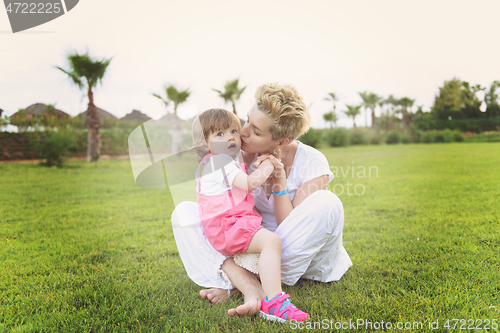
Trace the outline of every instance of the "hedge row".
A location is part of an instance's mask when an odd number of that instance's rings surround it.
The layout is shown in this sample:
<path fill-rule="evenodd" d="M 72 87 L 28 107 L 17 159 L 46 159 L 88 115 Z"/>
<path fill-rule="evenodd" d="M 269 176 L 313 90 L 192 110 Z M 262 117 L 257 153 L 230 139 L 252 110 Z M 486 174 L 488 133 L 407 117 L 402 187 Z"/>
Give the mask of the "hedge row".
<path fill-rule="evenodd" d="M 405 144 L 414 143 L 430 143 L 453 142 L 500 142 L 500 132 L 490 133 L 486 133 L 465 137 L 460 131 L 447 129 L 441 131 L 435 130 L 422 132 L 412 135 L 396 132 L 392 132 L 385 134 L 379 132 L 373 133 L 369 130 L 364 129 L 350 130 L 343 128 L 338 128 L 326 130 L 312 128 L 306 133 L 297 139 L 302 142 L 313 147 L 317 147 L 321 144 L 325 144 L 332 147 L 339 147 L 353 145 L 363 145 L 374 144 L 376 145 L 384 143 L 389 144 L 396 144 L 401 143 Z"/>
<path fill-rule="evenodd" d="M 0 132 L 0 161 L 5 160 L 16 160 L 42 158 L 47 160 L 47 164 L 62 165 L 62 158 L 70 156 L 86 156 L 87 150 L 87 130 L 82 130 L 70 128 L 67 129 L 54 131 L 54 130 L 18 133 Z M 128 137 L 133 129 L 114 128 L 100 130 L 101 144 L 101 155 L 128 155 Z M 182 135 L 185 148 L 190 147 L 192 142 L 190 133 L 184 132 Z M 169 147 L 171 138 L 159 132 L 161 141 Z"/>
<path fill-rule="evenodd" d="M 0 132 L 0 160 L 16 160 L 25 159 L 44 158 L 46 154 L 51 154 L 51 150 L 58 151 L 62 151 L 64 156 L 85 156 L 87 149 L 87 130 L 70 130 L 58 131 L 30 132 L 20 133 Z M 101 129 L 100 133 L 101 139 L 101 154 L 106 155 L 123 155 L 128 154 L 128 136 L 131 130 L 125 129 Z"/>
<path fill-rule="evenodd" d="M 62 131 L 30 132 L 18 133 L 0 132 L 0 160 L 15 160 L 41 158 L 47 159 L 47 164 L 59 164 L 63 161 L 58 157 L 73 156 L 85 156 L 87 149 L 87 131 L 69 129 Z M 422 132 L 412 136 L 396 132 L 385 134 L 379 132 L 374 134 L 368 129 L 349 130 L 345 128 L 325 129 L 317 129 L 311 128 L 308 132 L 300 137 L 300 141 L 313 147 L 317 147 L 322 143 L 334 147 L 354 145 L 413 143 L 466 142 L 500 142 L 500 132 L 479 134 L 474 136 L 464 137 L 460 131 L 447 129 L 440 131 L 435 130 Z M 131 130 L 115 128 L 116 129 L 101 129 L 101 155 L 128 155 L 128 137 Z M 190 138 L 189 133 L 184 133 L 183 138 L 186 143 Z"/>
<path fill-rule="evenodd" d="M 422 115 L 416 115 L 413 119 L 413 123 L 416 129 L 423 131 L 434 130 L 445 130 L 443 129 L 457 130 L 463 132 L 473 132 L 478 133 L 486 131 L 500 131 L 500 117 L 461 119 L 453 119 L 445 120 L 435 119 L 429 114 L 424 114 Z"/>

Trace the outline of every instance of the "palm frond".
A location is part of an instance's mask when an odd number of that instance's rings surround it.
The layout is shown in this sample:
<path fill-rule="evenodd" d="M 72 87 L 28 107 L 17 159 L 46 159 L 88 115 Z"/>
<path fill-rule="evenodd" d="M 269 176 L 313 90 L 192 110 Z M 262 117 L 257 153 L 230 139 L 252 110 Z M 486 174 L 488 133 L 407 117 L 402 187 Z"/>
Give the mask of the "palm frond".
<path fill-rule="evenodd" d="M 152 94 L 153 96 L 159 99 L 164 103 L 165 107 L 168 107 L 169 103 L 169 101 L 165 99 L 161 96 L 157 94 L 153 93 Z"/>
<path fill-rule="evenodd" d="M 165 85 L 165 89 L 166 95 L 168 100 L 172 101 L 174 104 L 174 110 L 177 110 L 178 105 L 182 104 L 183 103 L 187 100 L 191 93 L 188 88 L 182 91 L 180 91 L 172 84 L 168 85 Z"/>
<path fill-rule="evenodd" d="M 96 87 L 97 83 L 101 82 L 108 67 L 112 59 L 113 58 L 100 60 L 94 59 L 87 53 L 83 54 L 74 53 L 68 56 L 68 60 L 70 67 L 72 71 L 76 75 L 80 77 L 85 77 L 90 88 Z"/>
<path fill-rule="evenodd" d="M 84 89 L 84 78 L 89 88 L 94 88 L 100 82 L 102 85 L 102 80 L 110 63 L 113 58 L 99 60 L 93 59 L 88 53 L 82 54 L 75 52 L 67 56 L 67 58 L 70 69 L 66 70 L 60 67 L 55 67 L 67 74 L 71 79 L 80 89 Z"/>
<path fill-rule="evenodd" d="M 223 91 L 213 88 L 212 89 L 218 93 L 221 98 L 223 98 L 225 103 L 229 103 L 230 102 L 234 103 L 238 100 L 239 100 L 241 96 L 245 90 L 247 86 L 245 86 L 241 88 L 237 87 L 239 86 L 239 79 L 236 79 L 231 81 L 227 81 L 223 88 Z"/>
<path fill-rule="evenodd" d="M 83 82 L 79 76 L 73 72 L 68 71 L 60 67 L 56 66 L 56 68 L 57 68 L 69 76 L 69 77 L 73 82 L 75 84 L 80 88 L 78 89 L 83 89 L 84 85 L 83 86 Z"/>

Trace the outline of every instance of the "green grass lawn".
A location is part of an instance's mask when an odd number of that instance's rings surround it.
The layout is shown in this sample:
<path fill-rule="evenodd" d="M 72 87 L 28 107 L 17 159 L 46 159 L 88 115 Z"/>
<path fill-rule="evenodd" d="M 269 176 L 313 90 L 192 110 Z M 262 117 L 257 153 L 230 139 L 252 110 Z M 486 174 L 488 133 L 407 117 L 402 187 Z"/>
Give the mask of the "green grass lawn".
<path fill-rule="evenodd" d="M 39 167 L 35 164 L 0 164 L 0 332 L 221 332 L 267 332 L 288 331 L 291 326 L 258 319 L 226 317 L 226 310 L 243 302 L 239 295 L 220 305 L 213 305 L 197 296 L 200 289 L 186 275 L 173 238 L 170 216 L 174 206 L 165 191 L 142 189 L 135 185 L 130 164 L 124 161 L 101 161 L 96 164 L 70 161 L 64 169 Z M 320 321 L 346 322 L 360 320 L 375 322 L 422 322 L 424 332 L 430 323 L 439 320 L 439 331 L 447 331 L 444 325 L 447 319 L 500 320 L 500 143 L 459 143 L 455 144 L 374 146 L 322 149 L 337 177 L 329 186 L 342 200 L 345 210 L 344 245 L 354 264 L 340 281 L 326 284 L 303 280 L 292 287 L 283 286 L 298 307 L 312 315 L 311 325 Z M 486 327 L 486 322 L 475 321 L 473 327 Z M 470 327 L 471 321 L 455 326 Z"/>

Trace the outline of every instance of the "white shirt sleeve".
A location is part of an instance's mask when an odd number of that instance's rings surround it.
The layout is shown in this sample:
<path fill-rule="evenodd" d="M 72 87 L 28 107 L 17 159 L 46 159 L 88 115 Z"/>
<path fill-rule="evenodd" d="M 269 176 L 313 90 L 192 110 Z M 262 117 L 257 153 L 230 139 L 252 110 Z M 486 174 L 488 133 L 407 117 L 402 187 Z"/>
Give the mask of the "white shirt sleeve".
<path fill-rule="evenodd" d="M 301 178 L 299 183 L 302 184 L 313 179 L 323 175 L 328 175 L 329 179 L 328 182 L 331 182 L 333 180 L 334 176 L 331 170 L 327 159 L 322 153 L 315 149 L 306 145 L 302 144 L 302 148 L 301 153 L 305 153 L 305 156 L 299 156 L 299 158 L 302 163 L 297 163 L 300 165 L 300 169 L 299 177 Z"/>

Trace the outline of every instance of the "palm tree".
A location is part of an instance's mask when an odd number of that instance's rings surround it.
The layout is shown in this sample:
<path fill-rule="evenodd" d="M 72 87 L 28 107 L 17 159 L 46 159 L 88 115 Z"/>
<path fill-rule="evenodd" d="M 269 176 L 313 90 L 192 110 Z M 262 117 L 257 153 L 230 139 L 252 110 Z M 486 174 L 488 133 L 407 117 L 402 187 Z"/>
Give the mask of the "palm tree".
<path fill-rule="evenodd" d="M 415 100 L 407 97 L 403 97 L 399 99 L 399 106 L 400 104 L 403 110 L 403 119 L 405 124 L 405 128 L 408 133 L 410 132 L 410 120 L 408 112 L 408 108 L 412 108 L 414 104 Z"/>
<path fill-rule="evenodd" d="M 168 107 L 171 101 L 174 105 L 173 115 L 172 138 L 172 156 L 181 152 L 182 137 L 177 110 L 178 106 L 186 101 L 190 95 L 189 88 L 180 92 L 174 85 L 170 84 L 171 85 L 165 85 L 164 88 L 166 96 L 165 98 L 158 94 L 153 93 L 152 95 L 160 99 L 164 103 L 165 107 Z"/>
<path fill-rule="evenodd" d="M 237 114 L 235 106 L 237 100 L 238 101 L 246 88 L 246 86 L 242 88 L 238 87 L 239 83 L 239 79 L 234 79 L 236 80 L 226 82 L 224 86 L 224 90 L 223 92 L 214 88 L 212 89 L 217 92 L 221 98 L 223 98 L 225 103 L 231 102 L 233 108 L 233 112 L 236 116 Z"/>
<path fill-rule="evenodd" d="M 332 127 L 332 123 L 334 123 L 336 127 L 337 120 L 338 122 L 338 117 L 334 110 L 329 112 L 324 114 L 323 113 L 323 117 L 325 121 L 330 123 L 330 130 Z"/>
<path fill-rule="evenodd" d="M 367 109 L 370 108 L 371 110 L 371 118 L 372 122 L 371 126 L 372 130 L 375 130 L 375 124 L 376 120 L 375 113 L 375 106 L 376 108 L 378 102 L 382 100 L 382 97 L 381 97 L 376 94 L 371 92 L 369 93 L 365 91 L 366 92 L 360 92 L 359 94 L 363 101 L 362 104 L 364 106 L 365 110 L 365 122 L 367 127 Z"/>
<path fill-rule="evenodd" d="M 333 102 L 333 112 L 335 115 L 336 111 L 336 101 L 340 100 L 339 99 L 336 93 L 332 92 L 328 93 L 329 97 L 324 98 L 324 100 L 328 100 Z"/>
<path fill-rule="evenodd" d="M 357 127 L 355 121 L 355 117 L 362 112 L 360 110 L 362 106 L 361 105 L 357 106 L 350 105 L 346 105 L 346 107 L 349 109 L 345 111 L 343 111 L 347 116 L 352 117 L 353 121 L 353 129 L 356 129 Z"/>
<path fill-rule="evenodd" d="M 385 100 L 385 104 L 390 105 L 389 109 L 388 107 L 389 119 L 389 130 L 392 131 L 393 131 L 393 118 L 396 112 L 395 108 L 399 105 L 399 101 L 400 100 L 396 99 L 392 94 L 388 96 L 389 97 Z"/>
<path fill-rule="evenodd" d="M 101 144 L 99 131 L 100 127 L 100 121 L 94 101 L 93 96 L 93 90 L 97 85 L 99 81 L 102 85 L 102 80 L 112 58 L 99 60 L 92 57 L 88 53 L 80 54 L 76 52 L 67 56 L 69 67 L 68 71 L 58 66 L 57 68 L 68 75 L 73 82 L 82 90 L 87 90 L 87 93 L 89 101 L 88 105 L 86 123 L 88 130 L 88 139 L 87 160 L 91 162 L 95 162 L 99 160 L 100 154 L 100 148 Z"/>

